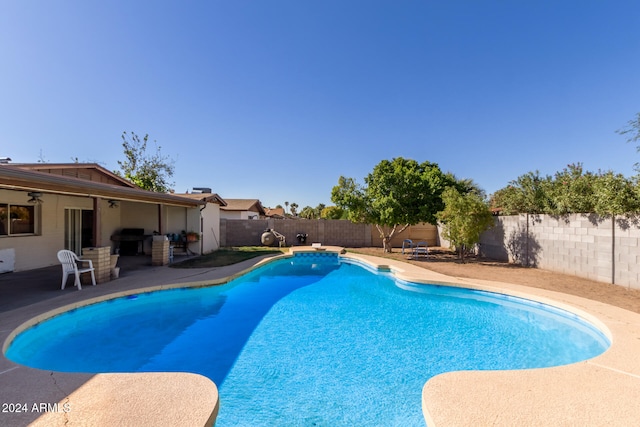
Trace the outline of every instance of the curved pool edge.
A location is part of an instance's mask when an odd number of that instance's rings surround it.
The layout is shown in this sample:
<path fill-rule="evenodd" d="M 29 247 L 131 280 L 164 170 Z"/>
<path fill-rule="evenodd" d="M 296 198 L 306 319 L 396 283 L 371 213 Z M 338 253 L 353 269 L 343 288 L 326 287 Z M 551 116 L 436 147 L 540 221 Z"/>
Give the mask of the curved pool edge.
<path fill-rule="evenodd" d="M 640 422 L 640 408 L 635 404 L 640 393 L 640 367 L 634 355 L 640 354 L 640 314 L 598 302 L 555 292 L 505 283 L 463 279 L 443 275 L 407 263 L 365 255 L 347 253 L 343 256 L 365 263 L 376 269 L 391 272 L 400 279 L 413 282 L 465 287 L 527 298 L 586 315 L 609 336 L 612 345 L 603 354 L 587 361 L 558 367 L 515 371 L 470 371 L 445 373 L 432 378 L 424 385 L 422 396 L 423 414 L 430 427 L 445 425 L 631 425 Z M 77 392 L 98 403 L 95 410 L 112 415 L 112 422 L 130 414 L 122 414 L 101 381 L 108 376 L 140 387 L 139 402 L 125 409 L 142 420 L 149 416 L 147 411 L 161 389 L 156 390 L 157 380 L 143 381 L 141 377 L 149 374 L 103 374 L 93 375 L 50 372 L 19 366 L 3 357 L 10 338 L 3 333 L 5 339 L 0 364 L 0 375 L 7 387 L 0 391 L 0 401 L 13 402 L 10 388 L 27 391 L 21 395 L 36 399 L 37 393 L 29 393 L 29 388 L 35 389 L 44 384 L 49 388 L 56 387 L 68 397 Z M 197 374 L 154 374 L 166 380 L 168 395 L 179 396 L 181 387 L 199 377 L 211 382 L 216 394 L 215 407 L 199 398 L 180 408 L 182 399 L 173 402 L 169 408 L 154 408 L 155 420 L 136 425 L 157 425 L 166 411 L 193 412 L 194 407 L 210 416 L 189 425 L 211 425 L 217 412 L 217 389 L 211 381 Z M 109 294 L 95 299 L 97 301 L 144 291 L 224 283 L 267 263 L 292 255 L 288 254 L 263 260 L 224 278 L 144 287 Z M 24 325 L 47 313 L 63 310 L 68 304 L 39 314 L 20 324 Z M 70 412 L 53 414 L 62 426 Z M 70 393 L 60 385 L 82 383 Z M 39 422 L 52 414 L 45 414 L 35 420 Z M 88 300 L 70 305 L 86 305 Z"/>
<path fill-rule="evenodd" d="M 491 371 L 459 371 L 440 374 L 427 381 L 422 390 L 422 407 L 425 421 L 429 427 L 490 425 L 497 426 L 529 425 L 591 425 L 624 426 L 640 424 L 640 408 L 637 403 L 640 392 L 640 363 L 636 360 L 640 354 L 640 314 L 593 300 L 553 291 L 501 282 L 461 278 L 443 275 L 408 263 L 360 254 L 346 254 L 351 258 L 367 263 L 373 267 L 392 272 L 396 277 L 406 281 L 462 287 L 508 295 L 544 303 L 574 313 L 598 328 L 609 338 L 611 345 L 604 353 L 591 359 L 567 365 L 538 369 Z"/>
<path fill-rule="evenodd" d="M 4 341 L 1 349 L 3 357 L 10 345 L 17 335 L 31 327 L 46 320 L 68 311 L 114 299 L 139 294 L 173 289 L 215 286 L 224 284 L 248 273 L 262 266 L 283 258 L 291 257 L 291 254 L 284 254 L 258 260 L 256 263 L 231 275 L 220 278 L 186 282 L 180 282 L 157 285 L 153 285 L 130 289 L 121 291 L 117 291 L 96 297 L 85 299 L 51 309 L 28 319 L 12 330 Z"/>
<path fill-rule="evenodd" d="M 18 364 L 5 357 L 6 348 L 18 333 L 35 324 L 65 311 L 110 299 L 142 292 L 191 286 L 206 286 L 225 283 L 279 257 L 273 257 L 269 255 L 248 260 L 229 267 L 205 270 L 207 279 L 197 281 L 181 280 L 172 281 L 171 277 L 182 277 L 184 273 L 163 267 L 152 267 L 130 279 L 122 277 L 117 281 L 88 288 L 82 292 L 69 292 L 56 299 L 45 298 L 41 302 L 8 312 L 0 313 L 0 340 L 3 344 L 0 356 L 0 402 L 7 405 L 7 411 L 0 412 L 0 425 L 24 426 L 123 425 L 149 426 L 172 425 L 213 426 L 219 409 L 219 398 L 216 384 L 204 376 L 191 373 L 113 373 L 91 374 L 59 372 L 37 369 Z M 89 297 L 93 293 L 102 293 L 97 297 Z M 66 412 L 64 404 L 69 405 L 70 410 Z M 149 285 L 163 281 L 163 285 Z"/>

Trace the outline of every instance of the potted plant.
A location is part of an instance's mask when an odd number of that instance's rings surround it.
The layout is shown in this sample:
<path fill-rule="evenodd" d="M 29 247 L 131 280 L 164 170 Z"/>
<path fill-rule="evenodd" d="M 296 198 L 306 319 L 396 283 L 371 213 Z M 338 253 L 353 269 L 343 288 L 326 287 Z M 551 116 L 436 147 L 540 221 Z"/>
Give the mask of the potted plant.
<path fill-rule="evenodd" d="M 198 241 L 200 237 L 199 233 L 192 231 L 190 231 L 186 233 L 186 238 L 187 242 L 194 242 Z"/>

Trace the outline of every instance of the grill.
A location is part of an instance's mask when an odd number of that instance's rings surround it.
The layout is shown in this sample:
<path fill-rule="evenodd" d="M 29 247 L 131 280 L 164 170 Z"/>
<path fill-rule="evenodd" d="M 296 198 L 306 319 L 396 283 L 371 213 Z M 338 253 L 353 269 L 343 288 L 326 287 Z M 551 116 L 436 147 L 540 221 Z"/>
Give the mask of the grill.
<path fill-rule="evenodd" d="M 115 234 L 111 236 L 111 240 L 119 243 L 119 255 L 131 255 L 144 254 L 144 249 L 143 242 L 148 236 L 144 235 L 144 229 L 140 228 L 123 228 L 119 234 Z"/>

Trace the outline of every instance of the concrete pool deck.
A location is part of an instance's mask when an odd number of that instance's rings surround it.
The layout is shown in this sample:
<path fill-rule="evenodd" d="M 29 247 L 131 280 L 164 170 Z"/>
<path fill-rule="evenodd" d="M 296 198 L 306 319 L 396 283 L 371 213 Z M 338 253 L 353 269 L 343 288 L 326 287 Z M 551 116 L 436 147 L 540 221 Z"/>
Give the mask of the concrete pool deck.
<path fill-rule="evenodd" d="M 470 371 L 446 373 L 430 379 L 423 388 L 422 405 L 429 426 L 532 425 L 628 426 L 640 423 L 640 314 L 598 302 L 555 292 L 504 283 L 464 279 L 446 276 L 409 264 L 388 259 L 355 254 L 346 254 L 376 267 L 390 269 L 400 278 L 411 281 L 469 287 L 514 295 L 545 302 L 577 312 L 607 332 L 613 344 L 605 353 L 593 359 L 561 367 L 514 371 Z M 212 425 L 218 410 L 217 388 L 210 380 L 194 374 L 168 373 L 124 374 L 80 374 L 45 371 L 22 366 L 5 359 L 3 350 L 0 362 L 0 425 L 15 426 L 30 425 L 155 425 Z M 4 343 L 16 328 L 47 312 L 71 305 L 81 305 L 92 299 L 102 299 L 148 287 L 171 287 L 175 285 L 215 283 L 244 272 L 266 257 L 261 257 L 231 266 L 207 269 L 179 269 L 147 266 L 122 271 L 120 279 L 95 286 L 84 286 L 81 292 L 71 288 L 59 290 L 60 270 L 57 266 L 37 272 L 0 274 L 0 338 Z M 340 250 L 327 247 L 327 251 Z"/>

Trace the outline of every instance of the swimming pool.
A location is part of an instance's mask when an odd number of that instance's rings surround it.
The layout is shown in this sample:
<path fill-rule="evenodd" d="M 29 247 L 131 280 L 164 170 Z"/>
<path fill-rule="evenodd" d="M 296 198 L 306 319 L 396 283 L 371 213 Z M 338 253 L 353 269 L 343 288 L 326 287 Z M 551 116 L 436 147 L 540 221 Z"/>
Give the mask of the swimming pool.
<path fill-rule="evenodd" d="M 208 376 L 219 386 L 221 403 L 217 426 L 236 425 L 424 425 L 420 400 L 421 388 L 429 378 L 443 372 L 468 369 L 513 369 L 560 365 L 590 358 L 602 353 L 610 344 L 601 332 L 572 314 L 536 303 L 490 293 L 437 286 L 418 285 L 395 280 L 391 274 L 372 271 L 364 265 L 329 254 L 301 255 L 273 262 L 225 285 L 205 288 L 164 291 L 129 296 L 86 307 L 54 317 L 18 335 L 5 354 L 10 359 L 32 367 L 71 372 L 191 371 Z"/>

